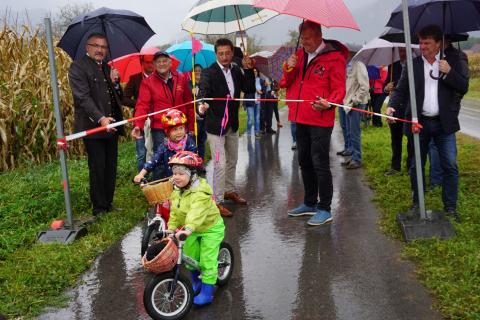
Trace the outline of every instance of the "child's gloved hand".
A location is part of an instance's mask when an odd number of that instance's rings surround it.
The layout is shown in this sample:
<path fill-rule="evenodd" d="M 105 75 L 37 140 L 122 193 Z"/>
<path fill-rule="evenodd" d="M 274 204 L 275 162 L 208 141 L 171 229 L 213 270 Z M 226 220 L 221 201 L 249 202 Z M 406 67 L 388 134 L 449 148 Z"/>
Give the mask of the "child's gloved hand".
<path fill-rule="evenodd" d="M 192 233 L 193 232 L 187 229 L 185 229 L 183 230 L 177 231 L 175 235 L 175 237 L 179 240 L 180 240 L 180 236 L 183 234 L 187 237 L 191 235 Z"/>

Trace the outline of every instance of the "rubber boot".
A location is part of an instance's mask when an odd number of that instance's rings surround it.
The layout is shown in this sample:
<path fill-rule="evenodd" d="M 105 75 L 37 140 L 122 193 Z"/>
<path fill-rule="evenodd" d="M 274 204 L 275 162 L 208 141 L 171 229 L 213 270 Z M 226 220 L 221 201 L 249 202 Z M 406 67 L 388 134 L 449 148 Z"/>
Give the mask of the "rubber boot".
<path fill-rule="evenodd" d="M 196 270 L 195 271 L 191 271 L 192 283 L 193 290 L 194 294 L 194 296 L 196 296 L 200 293 L 202 285 L 201 279 L 199 278 L 200 274 L 200 272 Z"/>
<path fill-rule="evenodd" d="M 209 304 L 213 301 L 213 297 L 214 285 L 202 283 L 200 294 L 195 297 L 193 303 L 198 306 L 203 306 Z"/>

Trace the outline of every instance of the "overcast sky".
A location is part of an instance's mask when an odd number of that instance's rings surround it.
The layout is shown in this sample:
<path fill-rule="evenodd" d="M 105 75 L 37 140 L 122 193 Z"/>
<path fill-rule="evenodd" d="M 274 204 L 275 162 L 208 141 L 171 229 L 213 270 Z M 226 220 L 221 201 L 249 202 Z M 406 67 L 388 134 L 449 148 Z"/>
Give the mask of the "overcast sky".
<path fill-rule="evenodd" d="M 27 10 L 31 19 L 34 24 L 41 23 L 45 15 L 50 12 L 54 15 L 59 7 L 72 3 L 91 3 L 97 8 L 104 6 L 112 8 L 132 10 L 145 17 L 148 23 L 157 34 L 147 44 L 156 45 L 171 43 L 182 40 L 187 36 L 186 32 L 181 30 L 180 23 L 197 0 L 98 0 L 94 1 L 54 0 L 29 1 L 25 0 L 0 0 L 2 10 L 8 9 L 13 13 L 21 15 Z M 379 35 L 382 31 L 391 11 L 399 4 L 401 0 L 344 0 L 352 12 L 362 32 L 337 29 L 324 30 L 325 38 L 335 38 L 344 42 L 362 44 Z M 287 40 L 288 30 L 296 27 L 300 20 L 295 17 L 276 17 L 263 25 L 250 29 L 247 33 L 257 35 L 263 44 L 280 44 Z"/>

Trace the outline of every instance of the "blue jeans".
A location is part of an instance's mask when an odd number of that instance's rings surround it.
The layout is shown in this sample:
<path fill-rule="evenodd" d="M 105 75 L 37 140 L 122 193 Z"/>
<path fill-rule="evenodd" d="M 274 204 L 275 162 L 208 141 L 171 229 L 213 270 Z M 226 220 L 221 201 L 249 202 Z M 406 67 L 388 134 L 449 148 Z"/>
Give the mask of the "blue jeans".
<path fill-rule="evenodd" d="M 352 110 L 346 115 L 346 125 L 348 137 L 348 143 L 349 149 L 352 153 L 352 160 L 360 163 L 362 162 L 361 147 L 361 129 L 360 125 L 361 123 L 362 113 Z M 366 104 L 360 104 L 355 107 L 363 110 L 366 108 Z"/>
<path fill-rule="evenodd" d="M 145 138 L 143 135 L 140 139 L 136 139 L 135 141 L 136 153 L 137 167 L 139 173 L 143 168 L 146 160 L 147 149 L 145 146 Z"/>
<path fill-rule="evenodd" d="M 164 141 L 166 136 L 165 133 L 162 129 L 158 129 L 152 128 L 151 131 L 152 138 L 153 144 L 153 153 L 156 153 L 159 147 Z M 162 178 L 165 176 L 164 169 L 159 166 L 157 166 L 153 171 L 152 181 L 153 180 L 157 180 Z"/>
<path fill-rule="evenodd" d="M 246 107 L 247 115 L 247 134 L 254 134 L 252 133 L 258 134 L 260 131 L 260 104 L 252 101 L 250 101 L 245 103 Z"/>
<path fill-rule="evenodd" d="M 349 140 L 350 140 L 349 136 L 349 132 L 347 124 L 346 115 L 345 111 L 342 107 L 338 108 L 339 117 L 340 125 L 341 127 L 344 140 L 344 150 L 348 151 L 352 151 L 350 149 Z"/>
<path fill-rule="evenodd" d="M 456 159 L 457 155 L 456 138 L 454 133 L 448 134 L 443 131 L 439 120 L 431 120 L 427 119 L 422 121 L 423 128 L 420 134 L 420 144 L 422 164 L 422 173 L 424 177 L 424 169 L 429 148 L 430 141 L 433 141 L 438 150 L 441 167 L 443 171 L 442 184 L 442 200 L 445 208 L 456 208 L 458 193 L 458 168 Z M 411 184 L 413 192 L 413 199 L 414 203 L 418 203 L 418 194 L 416 176 L 415 161 L 412 161 L 410 169 Z"/>
<path fill-rule="evenodd" d="M 296 143 L 296 135 L 297 127 L 296 122 L 290 122 L 291 133 L 292 137 L 294 143 Z"/>
<path fill-rule="evenodd" d="M 430 169 L 429 173 L 430 181 L 430 185 L 431 187 L 436 186 L 440 186 L 442 183 L 443 172 L 440 161 L 438 150 L 436 145 L 433 140 L 432 140 L 429 145 L 429 149 L 428 156 L 430 164 Z"/>

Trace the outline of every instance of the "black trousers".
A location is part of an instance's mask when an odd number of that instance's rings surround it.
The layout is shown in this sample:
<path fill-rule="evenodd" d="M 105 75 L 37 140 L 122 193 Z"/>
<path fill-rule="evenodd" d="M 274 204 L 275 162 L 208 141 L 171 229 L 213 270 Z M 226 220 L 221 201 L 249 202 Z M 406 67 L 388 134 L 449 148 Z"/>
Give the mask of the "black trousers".
<path fill-rule="evenodd" d="M 391 135 L 391 146 L 392 152 L 391 165 L 391 169 L 398 170 L 396 171 L 401 171 L 402 151 L 402 145 L 404 133 L 404 125 L 400 121 L 395 123 L 389 124 Z M 412 143 L 411 139 L 407 139 L 407 159 L 405 167 L 409 169 L 412 159 Z"/>
<path fill-rule="evenodd" d="M 307 206 L 315 206 L 320 209 L 330 212 L 333 193 L 332 174 L 331 174 L 329 158 L 330 142 L 333 128 L 320 127 L 301 124 L 297 123 L 297 130 L 296 132 L 298 159 L 301 170 L 305 193 L 304 202 Z"/>
<path fill-rule="evenodd" d="M 272 102 L 266 102 L 265 105 L 264 110 L 265 108 L 264 115 L 265 130 L 272 130 L 272 123 L 273 111 L 274 111 Z"/>
<path fill-rule="evenodd" d="M 278 107 L 278 102 L 273 102 L 272 104 L 273 108 L 273 112 L 275 116 L 277 123 L 281 122 L 280 121 Z"/>
<path fill-rule="evenodd" d="M 381 93 L 372 93 L 371 95 L 372 111 L 376 113 L 381 113 L 381 109 L 386 98 L 386 95 Z M 382 125 L 382 121 L 381 117 L 377 116 L 373 116 L 372 119 L 372 124 L 377 127 L 381 127 Z"/>
<path fill-rule="evenodd" d="M 105 139 L 83 139 L 85 145 L 88 157 L 89 176 L 90 186 L 90 197 L 93 209 L 93 215 L 103 211 L 109 211 L 112 206 L 113 199 L 115 188 L 117 164 L 118 148 L 118 137 L 116 134 L 114 137 Z"/>

